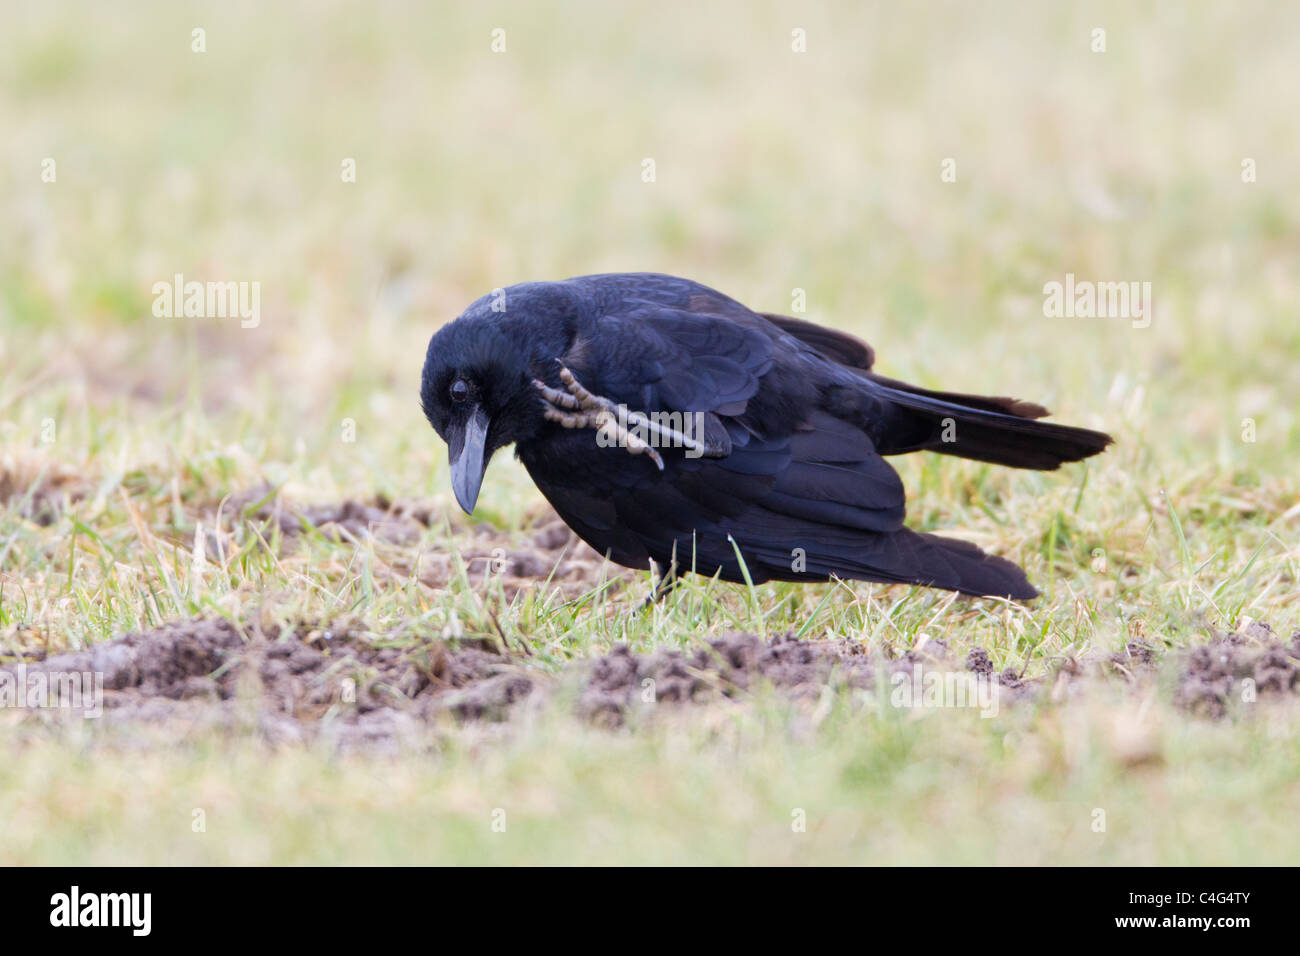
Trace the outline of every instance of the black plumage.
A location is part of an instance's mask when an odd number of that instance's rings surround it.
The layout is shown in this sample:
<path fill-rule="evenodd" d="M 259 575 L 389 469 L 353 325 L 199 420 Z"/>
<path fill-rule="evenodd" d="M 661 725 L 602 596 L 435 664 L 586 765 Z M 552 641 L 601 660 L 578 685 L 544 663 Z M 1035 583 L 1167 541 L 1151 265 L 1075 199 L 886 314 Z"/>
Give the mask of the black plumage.
<path fill-rule="evenodd" d="M 540 490 L 570 527 L 591 546 L 626 567 L 688 570 L 743 581 L 738 551 L 752 580 L 825 580 L 829 577 L 926 585 L 967 593 L 1025 599 L 1037 596 L 1019 567 L 967 543 L 907 529 L 903 483 L 882 456 L 926 450 L 1015 467 L 1049 469 L 1096 454 L 1112 441 L 1105 433 L 1037 421 L 1048 412 L 1033 403 L 925 390 L 875 374 L 873 349 L 855 338 L 802 320 L 756 312 L 696 282 L 659 274 L 611 274 L 515 285 L 480 299 L 431 338 L 422 374 L 421 397 L 425 416 L 449 445 L 454 489 L 464 510 L 472 512 L 487 463 L 494 451 L 511 443 Z M 635 428 L 630 447 L 602 447 L 594 423 L 616 405 L 635 413 L 700 413 L 688 420 L 703 427 L 675 436 L 699 441 L 695 447 L 638 448 Z"/>

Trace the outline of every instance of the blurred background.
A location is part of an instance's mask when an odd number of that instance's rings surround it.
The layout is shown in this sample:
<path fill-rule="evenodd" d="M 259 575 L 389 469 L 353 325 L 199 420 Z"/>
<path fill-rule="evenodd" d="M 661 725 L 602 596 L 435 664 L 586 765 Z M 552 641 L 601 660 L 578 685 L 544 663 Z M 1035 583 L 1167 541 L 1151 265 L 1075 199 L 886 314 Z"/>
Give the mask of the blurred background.
<path fill-rule="evenodd" d="M 0 0 L 0 659 L 32 659 L 192 616 L 323 629 L 352 614 L 380 641 L 502 634 L 546 680 L 615 645 L 696 649 L 722 629 L 848 640 L 894 653 L 942 636 L 959 662 L 978 649 L 998 670 L 1054 682 L 1068 661 L 1118 661 L 1119 674 L 991 721 L 842 707 L 694 710 L 661 733 L 606 733 L 552 716 L 514 726 L 450 725 L 424 737 L 440 759 L 345 766 L 319 751 L 192 747 L 174 726 L 125 724 L 123 757 L 88 748 L 85 726 L 70 728 L 66 746 L 35 746 L 21 714 L 0 713 L 0 862 L 776 861 L 1242 863 L 1295 860 L 1295 707 L 1208 723 L 1129 676 L 1137 651 L 1205 647 L 1214 629 L 1267 619 L 1283 641 L 1300 625 L 1300 321 L 1300 8 L 1274 3 L 655 2 L 81 2 Z M 641 581 L 590 558 L 553 594 L 539 558 L 511 593 L 454 567 L 473 550 L 528 548 L 547 509 L 519 464 L 498 455 L 471 522 L 454 506 L 443 447 L 419 412 L 417 385 L 428 337 L 480 295 L 515 282 L 614 270 L 662 271 L 696 279 L 763 311 L 796 311 L 874 343 L 880 372 L 936 388 L 1040 400 L 1062 421 L 1111 431 L 1119 444 L 1090 463 L 1038 474 L 925 455 L 893 460 L 908 487 L 909 524 L 964 537 L 1021 563 L 1045 597 L 1020 609 L 919 589 L 811 585 L 685 586 L 647 615 L 638 611 Z M 1047 317 L 1043 288 L 1065 279 L 1151 283 L 1154 319 Z M 259 319 L 155 316 L 155 285 L 183 281 L 259 284 Z M 343 516 L 413 502 L 430 519 L 409 537 L 336 534 Z M 335 516 L 331 531 L 304 530 L 263 503 L 279 497 Z M 488 830 L 493 807 L 510 807 L 512 839 Z M 194 807 L 213 809 L 211 836 L 191 832 Z M 791 840 L 791 807 L 809 808 L 809 830 Z M 1110 833 L 1094 833 L 1095 807 L 1111 810 Z"/>
<path fill-rule="evenodd" d="M 620 269 L 672 272 L 718 288 L 757 309 L 788 312 L 803 289 L 808 318 L 861 334 L 877 347 L 882 372 L 933 386 L 1042 400 L 1064 421 L 1115 431 L 1122 445 L 1102 462 L 1113 488 L 1140 480 L 1144 498 L 1197 481 L 1220 481 L 1226 521 L 1260 509 L 1231 489 L 1255 488 L 1275 515 L 1294 499 L 1300 361 L 1297 121 L 1300 110 L 1300 12 L 1269 4 L 713 3 L 664 1 L 650 6 L 595 3 L 6 3 L 0 61 L 0 219 L 0 441 L 11 495 L 45 472 L 87 482 L 92 503 L 125 488 L 187 505 L 266 480 L 308 497 L 448 494 L 444 451 L 417 408 L 417 381 L 428 336 L 480 294 L 514 282 Z M 1150 281 L 1156 310 L 1149 329 L 1123 319 L 1045 318 L 1042 287 L 1069 274 L 1096 281 Z M 260 320 L 155 317 L 153 286 L 179 273 L 189 280 L 260 283 Z M 508 523 L 540 501 L 520 467 L 501 457 L 485 490 L 486 513 Z M 942 516 L 923 494 L 913 512 L 925 523 Z M 906 461 L 904 478 L 924 486 L 923 464 Z M 1038 488 L 1013 475 L 996 478 L 1009 490 Z"/>

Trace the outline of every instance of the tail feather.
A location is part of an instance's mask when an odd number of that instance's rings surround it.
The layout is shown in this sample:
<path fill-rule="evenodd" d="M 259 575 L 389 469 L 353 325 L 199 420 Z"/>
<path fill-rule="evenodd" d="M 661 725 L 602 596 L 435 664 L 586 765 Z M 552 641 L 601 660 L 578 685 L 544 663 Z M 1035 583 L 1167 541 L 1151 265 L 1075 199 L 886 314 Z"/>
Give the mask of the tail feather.
<path fill-rule="evenodd" d="M 975 545 L 955 539 L 906 531 L 896 533 L 905 547 L 913 553 L 916 566 L 912 583 L 951 590 L 970 595 L 1004 597 L 1019 600 L 1031 600 L 1040 594 L 1029 582 L 1023 570 L 1009 560 L 985 553 Z"/>
<path fill-rule="evenodd" d="M 849 579 L 908 584 L 946 589 L 970 595 L 1029 600 L 1038 596 L 1038 592 L 1029 582 L 1023 570 L 1011 561 L 985 552 L 971 543 L 904 528 L 884 535 L 861 532 L 853 544 L 820 542 L 818 549 L 809 549 L 807 569 L 802 573 L 790 573 L 787 566 L 763 562 L 761 568 L 764 579 L 792 580 L 823 579 L 832 575 Z"/>
<path fill-rule="evenodd" d="M 923 450 L 1018 468 L 1054 470 L 1063 463 L 1077 461 L 1102 452 L 1114 440 L 1104 432 L 1034 420 L 1048 414 L 1042 406 L 1006 398 L 992 398 L 933 392 L 885 379 L 873 379 L 880 392 L 897 410 L 897 414 L 881 428 L 876 440 L 879 453 L 888 455 Z"/>
<path fill-rule="evenodd" d="M 1022 569 L 1007 559 L 988 554 L 972 543 L 903 528 L 885 533 L 845 527 L 816 525 L 758 507 L 728 522 L 727 548 L 739 547 L 746 566 L 742 569 L 734 554 L 706 545 L 692 551 L 692 569 L 706 574 L 719 573 L 724 580 L 760 582 L 770 580 L 799 581 L 824 580 L 831 576 L 847 579 L 937 587 L 971 595 L 1028 600 L 1038 596 Z M 797 567 L 790 564 L 791 541 L 807 542 L 799 546 L 803 563 Z M 686 554 L 691 545 L 684 538 L 678 541 L 677 552 Z"/>

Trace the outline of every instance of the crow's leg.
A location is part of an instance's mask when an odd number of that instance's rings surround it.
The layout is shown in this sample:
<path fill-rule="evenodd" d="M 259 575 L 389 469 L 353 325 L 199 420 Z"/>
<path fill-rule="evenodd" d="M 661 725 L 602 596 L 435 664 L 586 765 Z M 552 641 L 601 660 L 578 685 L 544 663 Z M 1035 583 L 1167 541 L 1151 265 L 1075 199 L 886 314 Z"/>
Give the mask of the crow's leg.
<path fill-rule="evenodd" d="M 580 383 L 568 368 L 560 364 L 559 376 L 567 391 L 552 388 L 537 380 L 533 383 L 545 401 L 544 416 L 568 428 L 596 428 L 604 431 L 607 436 L 633 454 L 647 454 L 660 470 L 664 469 L 663 461 L 654 445 L 674 445 L 703 453 L 707 450 L 705 444 L 668 426 L 655 421 L 642 413 L 619 406 L 607 398 L 593 394 Z M 629 428 L 638 428 L 657 439 L 653 445 L 632 432 Z"/>
<path fill-rule="evenodd" d="M 653 565 L 656 572 L 656 581 L 650 593 L 641 604 L 642 610 L 647 609 L 660 601 L 677 586 L 681 579 L 677 573 L 677 563 L 675 557 L 666 568 L 661 568 L 656 561 Z"/>

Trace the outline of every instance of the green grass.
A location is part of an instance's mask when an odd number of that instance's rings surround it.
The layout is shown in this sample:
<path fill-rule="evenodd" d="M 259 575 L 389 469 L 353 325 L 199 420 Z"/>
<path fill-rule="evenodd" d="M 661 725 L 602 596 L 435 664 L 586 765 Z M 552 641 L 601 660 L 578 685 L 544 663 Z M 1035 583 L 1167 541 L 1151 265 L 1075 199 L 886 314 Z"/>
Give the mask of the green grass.
<path fill-rule="evenodd" d="M 0 111 L 6 116 L 0 249 L 0 648 L 74 649 L 191 614 L 317 621 L 359 616 L 374 630 L 504 632 L 548 672 L 621 643 L 694 647 L 714 630 L 849 637 L 902 650 L 928 635 L 1039 677 L 1064 659 L 1113 653 L 1134 635 L 1178 649 L 1248 615 L 1286 635 L 1300 626 L 1300 416 L 1297 131 L 1298 15 L 1266 3 L 1141 11 L 1127 4 L 784 8 L 519 4 L 445 11 L 397 3 L 374 10 L 234 4 L 198 11 L 152 2 L 117 12 L 87 2 L 15 14 L 0 59 Z M 820 718 L 767 698 L 618 734 L 582 726 L 559 703 L 514 725 L 434 729 L 427 748 L 394 758 L 345 757 L 242 740 L 69 728 L 36 731 L 0 716 L 0 862 L 623 861 L 1246 863 L 1295 859 L 1297 714 L 1281 705 L 1212 724 L 1102 683 L 1084 698 L 1010 709 L 988 722 L 944 711 L 914 721 L 838 698 Z M 455 510 L 443 448 L 421 417 L 415 391 L 427 337 L 481 293 L 513 282 L 627 268 L 695 277 L 763 310 L 789 311 L 794 288 L 806 291 L 809 318 L 859 333 L 876 347 L 882 372 L 932 386 L 1043 400 L 1059 420 L 1111 430 L 1119 444 L 1091 463 L 1041 475 L 935 457 L 899 459 L 913 527 L 957 533 L 1024 565 L 1045 596 L 1024 609 L 900 587 L 689 584 L 648 614 L 636 609 L 647 579 L 613 568 L 575 599 L 541 586 L 507 602 L 498 585 L 456 574 L 444 588 L 420 583 L 420 567 L 464 549 L 478 520 L 521 542 L 543 503 L 520 466 L 503 453 L 491 466 L 473 523 Z M 340 541 L 310 531 L 290 549 L 250 513 L 230 516 L 231 496 L 264 483 L 295 503 L 427 498 L 438 518 L 416 545 Z M 1045 319 L 1041 286 L 1068 273 L 1103 281 L 1152 281 L 1157 313 L 1146 330 L 1117 319 Z M 261 282 L 262 322 L 153 318 L 151 285 L 180 271 L 188 278 Z M 48 525 L 31 516 L 51 488 L 75 499 Z M 194 562 L 195 531 L 220 537 L 226 557 Z M 789 52 L 792 28 L 808 30 L 808 53 Z M 492 28 L 507 29 L 508 53 L 490 53 Z M 192 808 L 208 810 L 207 833 L 190 831 Z M 808 810 L 807 833 L 790 832 L 793 808 Z M 1095 26 L 1107 29 L 1107 53 L 1088 49 Z M 345 157 L 357 159 L 357 183 L 339 181 Z M 189 50 L 196 26 L 207 30 L 207 53 Z M 507 810 L 507 833 L 491 832 L 494 807 Z M 957 159 L 957 182 L 940 181 L 944 158 Z M 1242 182 L 1242 158 L 1256 160 L 1258 181 Z M 1092 809 L 1106 809 L 1106 833 L 1091 831 Z M 657 181 L 641 181 L 643 158 L 656 159 Z M 57 181 L 41 182 L 43 159 L 57 161 Z M 1155 757 L 1133 762 L 1132 735 Z"/>

